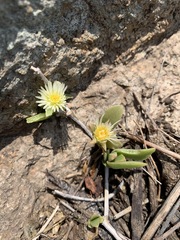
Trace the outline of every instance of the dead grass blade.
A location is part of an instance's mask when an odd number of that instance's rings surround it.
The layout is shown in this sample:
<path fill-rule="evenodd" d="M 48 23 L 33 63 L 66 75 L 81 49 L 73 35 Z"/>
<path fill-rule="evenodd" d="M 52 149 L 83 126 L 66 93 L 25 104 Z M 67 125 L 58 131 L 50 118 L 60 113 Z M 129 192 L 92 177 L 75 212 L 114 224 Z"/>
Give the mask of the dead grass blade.
<path fill-rule="evenodd" d="M 150 225 L 143 235 L 141 239 L 142 240 L 148 240 L 153 239 L 153 237 L 159 227 L 168 213 L 171 209 L 179 197 L 180 195 L 180 179 L 176 184 L 172 191 L 170 193 L 166 200 L 159 211 Z"/>

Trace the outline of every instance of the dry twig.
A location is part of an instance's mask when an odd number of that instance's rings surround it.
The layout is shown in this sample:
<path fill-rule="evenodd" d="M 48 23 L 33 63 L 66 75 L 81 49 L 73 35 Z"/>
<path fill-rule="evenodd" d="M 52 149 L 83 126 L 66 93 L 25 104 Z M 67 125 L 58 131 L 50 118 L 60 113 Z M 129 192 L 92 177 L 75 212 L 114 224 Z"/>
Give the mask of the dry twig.
<path fill-rule="evenodd" d="M 107 219 L 105 219 L 102 224 L 106 229 L 109 233 L 111 233 L 113 237 L 117 240 L 130 240 L 130 239 L 124 236 L 120 233 L 117 233 L 116 231 L 111 225 Z"/>
<path fill-rule="evenodd" d="M 62 240 L 68 240 L 69 235 L 74 225 L 74 224 L 72 220 L 69 224 L 69 226 L 68 230 L 66 234 L 63 238 Z"/>
<path fill-rule="evenodd" d="M 167 239 L 167 237 L 173 233 L 173 232 L 179 228 L 180 228 L 180 222 L 179 222 L 176 224 L 162 235 L 158 237 L 157 237 L 153 240 L 162 240 Z"/>
<path fill-rule="evenodd" d="M 133 94 L 136 100 L 139 104 L 145 115 L 150 119 L 153 124 L 154 128 L 160 132 L 162 134 L 163 134 L 172 140 L 177 143 L 180 143 L 180 142 L 171 136 L 161 129 L 160 129 L 156 123 L 150 115 L 145 108 L 143 104 L 135 92 L 133 92 Z M 163 138 L 165 142 L 167 141 L 165 137 L 163 137 Z"/>
<path fill-rule="evenodd" d="M 175 186 L 169 195 L 159 211 L 150 225 L 143 235 L 141 240 L 153 239 L 153 237 L 157 230 L 168 213 L 172 207 L 179 197 L 180 195 L 180 179 L 176 184 Z"/>
<path fill-rule="evenodd" d="M 158 235 L 157 233 L 158 236 L 163 234 L 165 231 L 170 225 L 170 223 L 172 219 L 178 210 L 180 206 L 180 198 L 176 203 L 171 210 L 171 211 L 166 218 L 166 219 L 163 223 L 161 228 L 159 232 L 158 230 Z"/>
<path fill-rule="evenodd" d="M 127 214 L 131 212 L 132 208 L 131 206 L 130 206 L 126 208 L 120 212 L 114 215 L 114 220 L 116 220 Z M 142 202 L 142 205 L 144 205 L 148 203 L 150 201 L 148 199 L 144 199 L 146 200 Z"/>
<path fill-rule="evenodd" d="M 31 69 L 35 72 L 41 77 L 45 84 L 48 83 L 49 80 L 47 79 L 41 71 L 40 68 L 36 68 L 32 66 L 31 65 Z"/>
<path fill-rule="evenodd" d="M 43 234 L 43 232 L 51 221 L 55 215 L 56 213 L 59 209 L 59 205 L 56 206 L 56 207 L 49 218 L 48 218 L 46 222 L 41 228 L 37 234 L 37 236 L 31 240 L 37 240 L 40 236 L 42 232 Z"/>
<path fill-rule="evenodd" d="M 58 190 L 54 190 L 52 193 L 55 195 L 62 197 L 66 199 L 68 199 L 78 201 L 93 202 L 103 202 L 104 200 L 104 198 L 95 199 L 93 198 L 86 198 L 73 195 L 72 195 L 65 193 L 62 192 Z M 112 194 L 109 194 L 108 198 L 110 199 L 114 197 L 115 193 L 110 193 Z"/>

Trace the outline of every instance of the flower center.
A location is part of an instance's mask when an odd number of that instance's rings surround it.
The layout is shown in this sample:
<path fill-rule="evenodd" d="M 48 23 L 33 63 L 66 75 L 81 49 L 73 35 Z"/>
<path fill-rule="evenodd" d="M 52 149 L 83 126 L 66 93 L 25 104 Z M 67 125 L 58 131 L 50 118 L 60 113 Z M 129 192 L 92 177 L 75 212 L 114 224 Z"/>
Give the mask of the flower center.
<path fill-rule="evenodd" d="M 95 129 L 94 135 L 97 140 L 98 141 L 102 141 L 107 140 L 110 136 L 110 131 L 108 127 L 106 126 L 97 126 L 96 131 Z"/>
<path fill-rule="evenodd" d="M 61 96 L 59 94 L 55 93 L 51 94 L 51 96 L 50 94 L 49 99 L 52 104 L 56 104 L 60 102 L 61 100 Z"/>

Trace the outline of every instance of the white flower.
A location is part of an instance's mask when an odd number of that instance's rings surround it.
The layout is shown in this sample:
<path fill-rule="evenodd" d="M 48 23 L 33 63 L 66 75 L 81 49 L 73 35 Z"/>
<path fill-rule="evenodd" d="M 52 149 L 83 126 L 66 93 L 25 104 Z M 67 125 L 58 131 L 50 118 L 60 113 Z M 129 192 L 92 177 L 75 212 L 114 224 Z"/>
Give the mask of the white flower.
<path fill-rule="evenodd" d="M 37 105 L 44 108 L 42 109 L 48 110 L 52 110 L 53 112 L 57 112 L 60 110 L 64 111 L 66 108 L 66 102 L 67 96 L 66 98 L 65 92 L 67 88 L 65 85 L 66 84 L 61 83 L 58 81 L 53 82 L 49 81 L 48 82 L 43 89 L 43 87 L 42 86 L 38 93 L 41 95 L 35 97 L 40 100 L 35 101 L 39 104 Z"/>

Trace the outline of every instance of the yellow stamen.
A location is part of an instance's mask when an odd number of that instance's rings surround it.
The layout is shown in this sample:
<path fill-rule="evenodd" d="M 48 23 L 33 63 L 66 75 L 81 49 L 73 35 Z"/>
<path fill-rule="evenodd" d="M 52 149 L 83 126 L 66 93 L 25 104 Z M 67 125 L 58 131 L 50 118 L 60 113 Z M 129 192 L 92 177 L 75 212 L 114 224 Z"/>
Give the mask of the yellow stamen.
<path fill-rule="evenodd" d="M 110 136 L 110 130 L 107 126 L 103 125 L 99 125 L 99 127 L 98 125 L 95 131 L 94 130 L 94 135 L 98 142 L 99 140 L 100 142 L 103 141 L 107 140 Z"/>
<path fill-rule="evenodd" d="M 55 93 L 53 93 L 53 94 L 49 96 L 50 102 L 54 104 L 56 104 L 60 102 L 61 100 L 61 98 L 59 94 Z"/>

